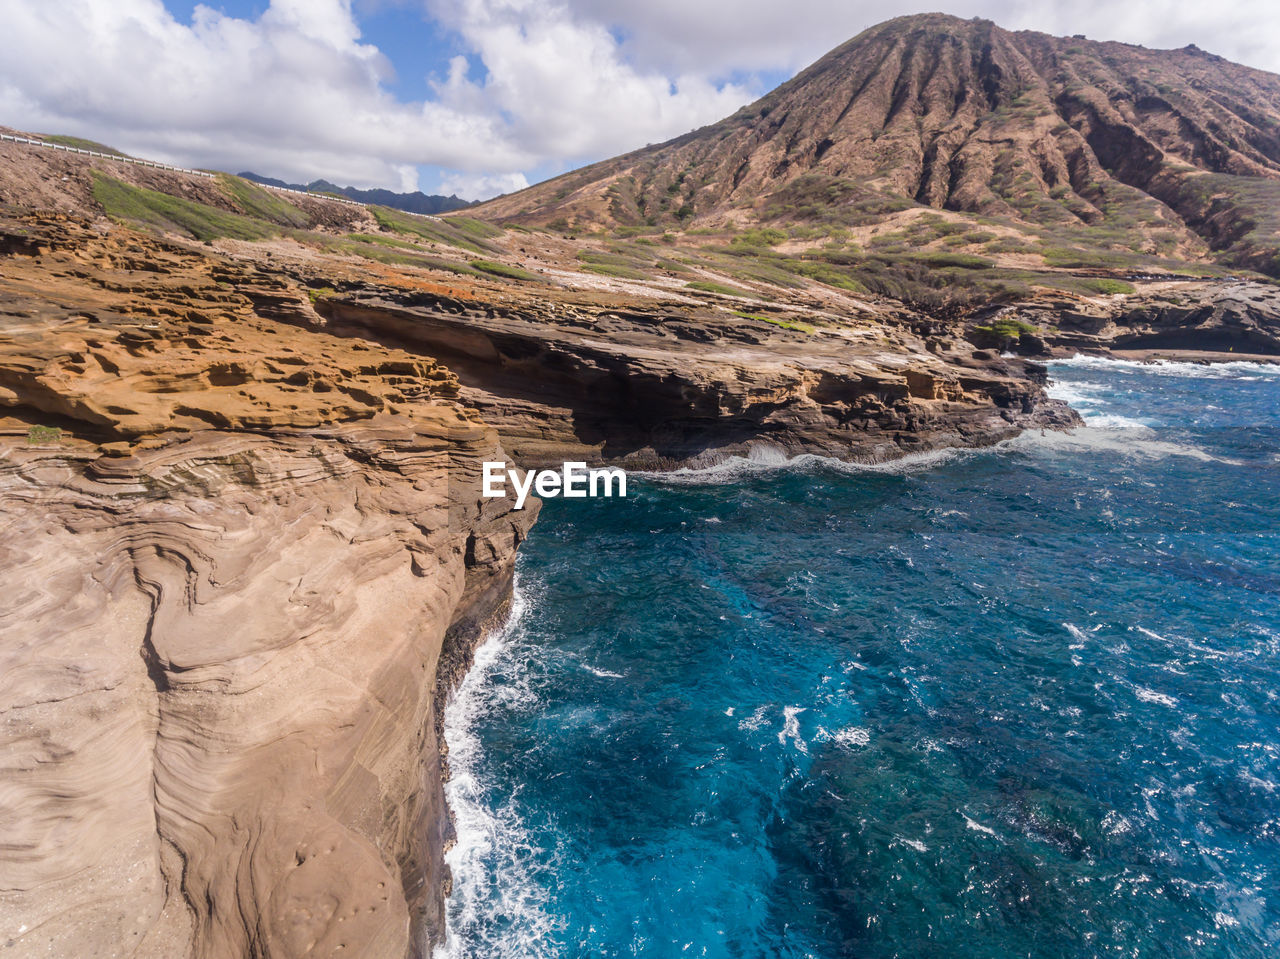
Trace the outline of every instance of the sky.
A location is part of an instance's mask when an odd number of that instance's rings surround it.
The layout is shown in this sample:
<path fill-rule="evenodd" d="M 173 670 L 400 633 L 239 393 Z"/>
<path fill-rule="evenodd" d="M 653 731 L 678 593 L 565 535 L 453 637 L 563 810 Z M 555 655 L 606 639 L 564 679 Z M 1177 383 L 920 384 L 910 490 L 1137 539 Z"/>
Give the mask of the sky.
<path fill-rule="evenodd" d="M 450 194 L 476 200 L 519 188 L 584 164 L 664 140 L 727 116 L 865 28 L 893 16 L 938 10 L 965 17 L 982 16 L 1010 29 L 1032 29 L 1169 48 L 1193 44 L 1241 63 L 1280 73 L 1280 20 L 1273 0 L 935 0 L 921 4 L 888 0 L 207 0 L 0 0 L 0 124 L 32 132 L 72 134 L 95 139 L 137 155 L 184 165 L 257 173 L 303 183 L 320 177 L 345 185 Z"/>

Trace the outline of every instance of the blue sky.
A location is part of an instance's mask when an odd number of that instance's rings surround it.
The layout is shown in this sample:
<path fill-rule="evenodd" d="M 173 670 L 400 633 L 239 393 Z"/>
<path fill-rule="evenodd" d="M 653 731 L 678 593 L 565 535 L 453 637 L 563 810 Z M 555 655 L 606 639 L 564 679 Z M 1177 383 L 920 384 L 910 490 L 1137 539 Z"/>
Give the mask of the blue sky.
<path fill-rule="evenodd" d="M 0 124 L 28 131 L 84 135 L 139 155 L 189 165 L 256 172 L 301 182 L 323 177 L 345 185 L 450 193 L 473 199 L 513 190 L 576 166 L 680 135 L 732 113 L 866 27 L 894 16 L 933 10 L 990 18 L 1003 26 L 1169 47 L 1191 44 L 1253 66 L 1280 72 L 1280 23 L 1271 0 L 1220 0 L 1211 5 L 1189 0 L 906 0 L 208 0 L 2 0 L 0 32 L 7 44 L 0 62 Z"/>

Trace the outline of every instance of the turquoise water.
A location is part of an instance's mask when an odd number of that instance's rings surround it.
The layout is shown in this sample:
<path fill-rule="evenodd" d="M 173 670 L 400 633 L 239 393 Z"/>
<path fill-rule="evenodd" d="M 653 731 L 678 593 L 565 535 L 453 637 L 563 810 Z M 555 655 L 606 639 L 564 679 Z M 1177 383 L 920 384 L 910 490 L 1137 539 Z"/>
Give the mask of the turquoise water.
<path fill-rule="evenodd" d="M 873 471 L 808 460 L 781 467 L 738 462 L 715 471 L 641 480 L 628 500 L 548 501 L 519 563 L 519 608 L 506 632 L 487 643 L 447 716 L 453 778 L 447 789 L 460 825 L 446 955 L 483 957 L 694 956 L 719 957 L 1258 957 L 1280 955 L 1280 370 L 1247 365 L 1153 367 L 1079 360 L 1053 366 L 1054 391 L 1082 411 L 1089 425 L 1072 435 L 1027 436 L 993 450 L 950 454 Z"/>

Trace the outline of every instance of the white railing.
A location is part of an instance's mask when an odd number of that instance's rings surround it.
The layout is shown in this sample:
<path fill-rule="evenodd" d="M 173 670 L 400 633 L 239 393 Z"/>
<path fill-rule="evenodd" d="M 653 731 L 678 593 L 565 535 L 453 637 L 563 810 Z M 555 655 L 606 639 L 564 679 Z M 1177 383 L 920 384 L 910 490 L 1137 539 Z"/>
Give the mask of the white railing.
<path fill-rule="evenodd" d="M 249 180 L 254 184 L 263 188 L 305 196 L 362 207 L 371 205 L 345 197 L 341 197 L 333 194 L 298 190 L 288 187 L 282 187 L 253 180 Z"/>
<path fill-rule="evenodd" d="M 209 178 L 214 178 L 214 174 L 208 172 L 179 167 L 148 160 L 107 153 L 54 143 L 49 141 L 4 134 L 0 134 L 0 141 L 6 141 L 37 146 L 121 162 L 125 162 L 147 167 Z"/>
<path fill-rule="evenodd" d="M 217 178 L 210 172 L 185 168 L 153 161 L 70 146 L 43 140 L 0 133 L 0 141 L 5 141 L 48 148 L 67 152 L 152 168 L 212 179 Z M 364 208 L 370 205 L 349 198 L 258 183 L 265 188 Z"/>

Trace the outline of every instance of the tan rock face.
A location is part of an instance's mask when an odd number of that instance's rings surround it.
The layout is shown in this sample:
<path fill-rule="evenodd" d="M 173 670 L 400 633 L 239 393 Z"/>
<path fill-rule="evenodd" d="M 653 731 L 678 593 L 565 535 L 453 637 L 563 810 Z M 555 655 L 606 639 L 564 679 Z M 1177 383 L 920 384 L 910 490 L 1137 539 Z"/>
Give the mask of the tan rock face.
<path fill-rule="evenodd" d="M 1019 360 L 979 354 L 955 337 L 926 339 L 913 333 L 905 317 L 885 316 L 878 323 L 792 330 L 761 320 L 707 310 L 675 312 L 661 304 L 637 304 L 626 310 L 584 310 L 568 315 L 527 307 L 496 311 L 464 308 L 419 294 L 409 297 L 331 298 L 318 306 L 332 332 L 396 344 L 441 358 L 459 377 L 462 398 L 499 430 L 505 449 L 524 467 L 550 466 L 571 458 L 604 461 L 642 469 L 706 464 L 762 446 L 791 455 L 815 453 L 844 460 L 879 461 L 940 447 L 989 445 L 1028 428 L 1062 428 L 1078 422 L 1070 408 L 1043 395 L 1044 370 Z"/>
<path fill-rule="evenodd" d="M 451 399 L 457 385 L 428 359 L 279 326 L 238 289 L 244 277 L 218 280 L 200 257 L 157 248 L 142 251 L 160 270 L 122 263 L 115 239 L 78 236 L 76 252 L 10 259 L 0 285 L 3 320 L 0 354 L 9 413 L 0 453 L 0 547 L 8 594 L 0 619 L 0 939 L 10 956 L 402 956 L 422 953 L 440 933 L 444 848 L 450 829 L 441 791 L 437 667 L 456 675 L 483 623 L 502 610 L 515 552 L 536 512 L 478 498 L 480 460 L 503 457 L 494 433 L 467 418 Z"/>

